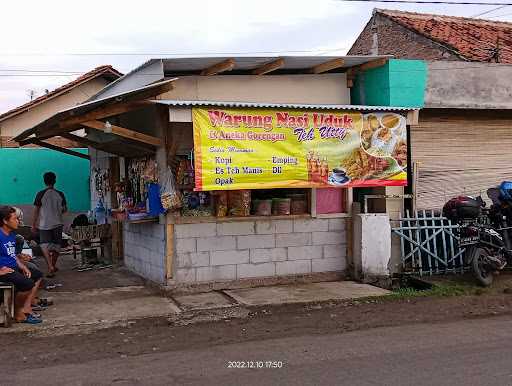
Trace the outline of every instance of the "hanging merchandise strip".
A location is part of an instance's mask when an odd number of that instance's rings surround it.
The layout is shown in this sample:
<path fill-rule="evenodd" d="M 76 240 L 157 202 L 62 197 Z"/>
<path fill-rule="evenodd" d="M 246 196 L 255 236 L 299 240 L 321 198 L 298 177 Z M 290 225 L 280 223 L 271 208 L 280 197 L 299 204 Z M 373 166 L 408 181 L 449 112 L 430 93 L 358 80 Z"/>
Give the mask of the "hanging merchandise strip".
<path fill-rule="evenodd" d="M 146 201 L 147 195 L 147 183 L 158 182 L 157 171 L 157 165 L 155 159 L 149 158 L 137 159 L 131 160 L 128 167 L 128 181 L 131 193 L 133 197 L 134 203 L 141 203 Z"/>
<path fill-rule="evenodd" d="M 103 170 L 99 168 L 93 168 L 93 179 L 96 192 L 99 198 L 104 198 L 110 190 L 110 174 L 108 169 Z"/>

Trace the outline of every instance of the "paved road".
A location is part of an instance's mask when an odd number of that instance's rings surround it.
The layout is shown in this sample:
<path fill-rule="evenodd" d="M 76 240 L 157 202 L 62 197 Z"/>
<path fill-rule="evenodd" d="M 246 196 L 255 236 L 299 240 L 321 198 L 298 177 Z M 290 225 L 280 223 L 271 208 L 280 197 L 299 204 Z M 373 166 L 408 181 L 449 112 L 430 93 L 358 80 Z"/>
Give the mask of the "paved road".
<path fill-rule="evenodd" d="M 117 357 L 106 360 L 92 360 L 85 363 L 41 368 L 14 374 L 9 372 L 8 367 L 2 366 L 2 379 L 10 385 L 76 385 L 314 385 L 479 385 L 512 385 L 512 318 L 509 316 L 439 324 L 421 324 L 388 328 L 381 328 L 335 335 L 323 335 L 267 340 L 219 346 L 198 350 L 159 352 L 131 357 Z M 282 368 L 258 369 L 228 368 L 228 361 L 282 361 Z"/>

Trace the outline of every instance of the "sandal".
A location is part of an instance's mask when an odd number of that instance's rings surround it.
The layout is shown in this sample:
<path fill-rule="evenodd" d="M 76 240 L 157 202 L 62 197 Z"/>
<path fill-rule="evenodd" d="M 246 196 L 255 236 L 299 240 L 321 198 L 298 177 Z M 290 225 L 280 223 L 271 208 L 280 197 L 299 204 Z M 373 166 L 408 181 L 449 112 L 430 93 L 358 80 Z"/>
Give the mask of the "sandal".
<path fill-rule="evenodd" d="M 38 319 L 42 319 L 42 315 L 36 312 L 33 312 L 29 314 L 27 313 L 24 314 L 27 316 L 31 315 L 33 317 Z"/>
<path fill-rule="evenodd" d="M 54 289 L 58 287 L 62 287 L 62 284 L 58 283 L 52 283 L 54 284 L 50 284 L 46 285 L 45 289 L 48 290 Z"/>
<path fill-rule="evenodd" d="M 35 311 L 44 311 L 48 308 L 43 306 L 37 305 L 32 305 L 32 310 Z"/>
<path fill-rule="evenodd" d="M 20 321 L 18 321 L 18 323 L 35 324 L 37 324 L 42 323 L 42 319 L 38 318 L 37 318 L 31 314 L 28 314 L 25 319 Z"/>
<path fill-rule="evenodd" d="M 53 305 L 53 300 L 45 298 L 35 298 L 38 300 L 37 305 L 43 307 L 47 307 Z"/>
<path fill-rule="evenodd" d="M 93 267 L 84 267 L 83 268 L 79 268 L 78 267 L 77 272 L 83 272 L 93 270 Z"/>

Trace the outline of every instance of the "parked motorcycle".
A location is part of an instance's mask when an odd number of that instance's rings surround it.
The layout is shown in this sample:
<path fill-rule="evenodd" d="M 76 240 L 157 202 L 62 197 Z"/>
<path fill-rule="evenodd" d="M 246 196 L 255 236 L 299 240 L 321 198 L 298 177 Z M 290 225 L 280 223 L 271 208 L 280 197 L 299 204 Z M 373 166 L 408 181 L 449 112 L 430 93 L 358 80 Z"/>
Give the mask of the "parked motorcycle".
<path fill-rule="evenodd" d="M 465 263 L 470 266 L 475 277 L 482 286 L 491 286 L 495 275 L 508 264 L 512 266 L 512 245 L 511 241 L 512 217 L 512 197 L 507 190 L 512 193 L 512 184 L 506 186 L 504 182 L 499 188 L 492 188 L 487 190 L 487 194 L 492 202 L 491 208 L 486 207 L 485 201 L 480 197 L 459 196 L 448 201 L 443 208 L 443 215 L 460 225 L 459 232 L 459 247 L 466 247 Z"/>

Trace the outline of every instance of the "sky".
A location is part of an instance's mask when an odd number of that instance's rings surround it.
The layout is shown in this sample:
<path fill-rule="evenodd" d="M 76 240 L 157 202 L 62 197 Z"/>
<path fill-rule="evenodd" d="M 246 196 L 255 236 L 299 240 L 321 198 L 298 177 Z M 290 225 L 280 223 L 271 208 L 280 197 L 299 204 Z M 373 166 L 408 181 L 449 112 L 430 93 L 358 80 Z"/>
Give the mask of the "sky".
<path fill-rule="evenodd" d="M 45 89 L 52 90 L 101 65 L 108 64 L 125 73 L 151 58 L 181 56 L 229 55 L 237 56 L 308 55 L 344 55 L 370 18 L 373 8 L 382 8 L 470 17 L 497 8 L 497 6 L 401 4 L 388 4 L 369 2 L 348 2 L 336 0 L 190 0 L 142 1 L 92 0 L 80 2 L 54 0 L 20 1 L 4 0 L 2 4 L 2 18 L 0 24 L 0 113 L 29 101 L 31 89 L 38 97 Z M 512 5 L 484 15 L 494 20 L 512 21 Z"/>

